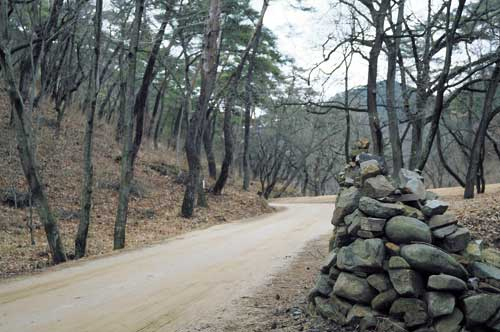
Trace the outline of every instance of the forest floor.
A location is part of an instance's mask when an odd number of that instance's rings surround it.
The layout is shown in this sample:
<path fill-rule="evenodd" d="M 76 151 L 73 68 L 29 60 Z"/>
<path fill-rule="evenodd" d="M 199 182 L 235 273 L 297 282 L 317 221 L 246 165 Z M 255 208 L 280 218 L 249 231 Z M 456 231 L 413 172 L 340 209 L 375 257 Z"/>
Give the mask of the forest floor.
<path fill-rule="evenodd" d="M 232 331 L 265 332 L 269 331 L 284 332 L 306 331 L 311 332 L 340 332 L 357 331 L 352 327 L 340 327 L 319 317 L 313 317 L 308 314 L 306 298 L 309 291 L 313 286 L 321 264 L 328 252 L 329 236 L 323 236 L 309 242 L 304 248 L 291 262 L 287 268 L 274 275 L 266 284 L 261 286 L 251 297 L 242 298 L 238 305 L 238 309 L 231 319 L 218 327 L 218 331 L 228 332 Z M 487 192 L 471 200 L 463 200 L 463 188 L 446 188 L 434 190 L 439 194 L 441 198 L 450 204 L 450 211 L 458 216 L 461 224 L 466 225 L 471 231 L 474 238 L 484 240 L 487 246 L 493 246 L 500 250 L 500 185 L 496 184 L 487 187 Z"/>
<path fill-rule="evenodd" d="M 208 195 L 208 208 L 197 208 L 193 219 L 183 219 L 179 213 L 185 187 L 179 174 L 187 170 L 183 162 L 180 168 L 176 166 L 175 152 L 164 146 L 154 149 L 149 141 L 145 141 L 139 153 L 135 168 L 135 181 L 130 201 L 126 240 L 126 248 L 136 248 L 152 244 L 177 235 L 218 224 L 271 212 L 273 211 L 264 200 L 256 195 L 256 190 L 245 192 L 240 189 L 240 183 L 230 182 L 221 196 Z M 59 138 L 54 135 L 55 113 L 45 112 L 34 119 L 37 140 L 36 151 L 43 180 L 52 210 L 58 220 L 64 244 L 70 258 L 74 251 L 74 238 L 79 220 L 83 151 L 84 119 L 80 113 L 74 111 L 66 115 Z M 97 120 L 94 138 L 94 181 L 93 206 L 88 241 L 88 257 L 106 254 L 112 252 L 114 223 L 119 184 L 120 146 L 114 139 L 115 127 Z M 37 214 L 29 208 L 16 208 L 0 203 L 0 279 L 40 271 L 51 264 L 44 231 L 39 222 Z M 27 192 L 26 183 L 18 157 L 14 131 L 9 125 L 9 106 L 1 101 L 7 99 L 0 97 L 0 196 L 7 191 Z M 32 244 L 28 225 L 32 220 L 34 245 Z M 182 152 L 180 160 L 185 160 Z"/>

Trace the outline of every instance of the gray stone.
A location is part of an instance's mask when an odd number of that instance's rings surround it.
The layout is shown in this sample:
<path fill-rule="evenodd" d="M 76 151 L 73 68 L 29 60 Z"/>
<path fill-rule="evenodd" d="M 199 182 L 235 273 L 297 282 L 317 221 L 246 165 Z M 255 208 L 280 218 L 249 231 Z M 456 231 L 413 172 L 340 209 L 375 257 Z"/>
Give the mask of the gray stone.
<path fill-rule="evenodd" d="M 384 273 L 375 273 L 377 274 L 372 274 L 366 278 L 369 285 L 376 289 L 379 292 L 383 292 L 388 290 L 392 287 L 388 276 Z"/>
<path fill-rule="evenodd" d="M 368 283 L 365 279 L 361 278 L 349 273 L 342 272 L 339 276 L 334 286 L 333 290 L 333 294 L 354 302 L 359 303 L 365 304 L 369 304 L 376 295 L 375 291 Z"/>
<path fill-rule="evenodd" d="M 433 318 L 451 314 L 455 307 L 455 297 L 453 294 L 445 292 L 438 292 L 433 291 L 425 293 L 424 298 L 427 305 L 429 315 Z"/>
<path fill-rule="evenodd" d="M 408 332 L 405 328 L 403 323 L 389 319 L 384 317 L 380 317 L 379 319 L 378 317 L 377 331 L 384 332 Z"/>
<path fill-rule="evenodd" d="M 332 224 L 337 225 L 342 222 L 343 218 L 347 215 L 352 213 L 357 207 L 361 194 L 359 190 L 355 187 L 351 187 L 344 189 L 338 194 L 335 205 L 334 213 L 332 219 Z"/>
<path fill-rule="evenodd" d="M 359 222 L 361 219 L 366 218 L 366 215 L 362 213 L 359 209 L 355 209 L 353 213 L 350 214 L 345 216 L 344 219 L 345 224 L 349 226 L 350 225 L 357 220 L 359 224 Z"/>
<path fill-rule="evenodd" d="M 347 321 L 347 315 L 352 306 L 350 303 L 335 296 L 331 296 L 328 300 L 320 297 L 315 298 L 316 309 L 319 314 L 326 319 L 332 320 L 336 323 L 341 325 L 345 325 Z"/>
<path fill-rule="evenodd" d="M 375 331 L 375 328 L 376 330 L 378 324 L 377 322 L 377 318 L 374 316 L 368 316 L 362 318 L 359 324 L 359 331 L 362 332 Z"/>
<path fill-rule="evenodd" d="M 453 214 L 445 214 L 443 215 L 435 215 L 430 218 L 428 222 L 429 227 L 433 230 L 446 226 L 456 224 L 458 221 L 457 217 Z"/>
<path fill-rule="evenodd" d="M 367 197 L 362 197 L 359 201 L 359 209 L 364 213 L 368 215 L 373 217 L 387 219 L 404 213 L 404 208 L 400 204 L 386 203 L 382 203 L 374 199 Z"/>
<path fill-rule="evenodd" d="M 426 205 L 423 205 L 421 210 L 427 217 L 431 217 L 435 215 L 440 215 L 444 214 L 447 210 L 449 206 L 448 203 L 438 200 L 427 200 L 425 204 Z"/>
<path fill-rule="evenodd" d="M 467 286 L 464 281 L 456 277 L 450 275 L 442 274 L 437 275 L 431 275 L 428 280 L 427 287 L 430 289 L 442 291 L 455 291 L 459 292 L 467 290 Z"/>
<path fill-rule="evenodd" d="M 377 296 L 372 299 L 371 303 L 371 307 L 375 310 L 384 312 L 388 310 L 392 304 L 398 297 L 398 293 L 393 289 L 388 290 L 378 294 Z"/>
<path fill-rule="evenodd" d="M 404 243 L 421 242 L 432 243 L 432 237 L 431 232 L 427 224 L 415 218 L 408 217 L 402 216 L 397 216 L 392 218 L 386 223 L 385 230 L 386 235 L 391 241 L 399 244 Z"/>
<path fill-rule="evenodd" d="M 354 304 L 350 311 L 348 312 L 347 317 L 347 324 L 359 324 L 360 321 L 365 317 L 373 316 L 375 315 L 371 308 L 368 306 L 366 306 L 358 304 Z"/>
<path fill-rule="evenodd" d="M 362 181 L 363 181 L 369 178 L 382 174 L 382 170 L 378 161 L 374 159 L 364 161 L 360 163 L 360 169 L 361 177 Z"/>
<path fill-rule="evenodd" d="M 478 278 L 483 279 L 493 279 L 499 281 L 500 281 L 500 269 L 495 267 L 494 266 L 479 262 L 475 262 L 471 264 L 471 270 L 473 275 Z"/>
<path fill-rule="evenodd" d="M 470 233 L 468 229 L 459 227 L 456 231 L 449 235 L 444 238 L 442 245 L 443 249 L 449 252 L 458 252 L 464 250 L 467 246 L 471 238 Z"/>
<path fill-rule="evenodd" d="M 386 223 L 386 219 L 378 218 L 369 217 L 361 219 L 360 225 L 360 229 L 365 231 L 378 232 L 382 232 Z"/>
<path fill-rule="evenodd" d="M 486 263 L 497 267 L 500 268 L 500 250 L 499 250 L 492 248 L 485 248 L 481 253 L 481 260 L 482 260 Z"/>
<path fill-rule="evenodd" d="M 425 216 L 424 215 L 419 209 L 403 204 L 400 205 L 404 208 L 404 211 L 403 216 L 416 218 L 417 219 L 421 220 L 425 220 Z"/>
<path fill-rule="evenodd" d="M 435 321 L 434 326 L 436 332 L 459 332 L 461 329 L 461 323 L 463 319 L 463 314 L 459 309 L 455 308 L 451 314 L 446 316 L 441 317 Z"/>
<path fill-rule="evenodd" d="M 337 258 L 337 254 L 336 250 L 333 250 L 329 252 L 329 253 L 325 258 L 322 264 L 321 268 L 321 272 L 325 274 L 329 273 L 330 268 L 335 265 Z"/>
<path fill-rule="evenodd" d="M 383 234 L 382 232 L 375 232 L 363 230 L 358 230 L 358 232 L 356 233 L 358 237 L 366 239 L 369 239 L 377 237 Z"/>
<path fill-rule="evenodd" d="M 495 331 L 500 331 L 500 309 L 496 314 L 491 317 L 487 323 L 487 326 L 491 328 Z"/>
<path fill-rule="evenodd" d="M 414 194 L 420 199 L 418 200 L 425 200 L 426 196 L 426 191 L 424 183 L 420 180 L 416 179 L 409 179 L 404 186 L 405 189 Z"/>
<path fill-rule="evenodd" d="M 483 241 L 481 240 L 474 240 L 469 242 L 463 253 L 467 258 L 470 258 L 476 260 L 482 259 L 481 258 L 483 247 Z"/>
<path fill-rule="evenodd" d="M 435 193 L 431 191 L 426 191 L 426 198 L 424 199 L 429 200 L 435 200 L 439 199 L 439 196 Z"/>
<path fill-rule="evenodd" d="M 411 268 L 409 264 L 402 257 L 398 256 L 394 256 L 390 258 L 389 261 L 388 265 L 389 269 L 409 269 Z"/>
<path fill-rule="evenodd" d="M 329 271 L 329 278 L 332 280 L 336 280 L 340 274 L 342 272 L 339 270 L 334 266 L 332 266 Z"/>
<path fill-rule="evenodd" d="M 406 245 L 401 248 L 401 255 L 413 268 L 417 270 L 435 274 L 440 273 L 448 274 L 465 280 L 468 276 L 468 274 L 464 267 L 455 260 L 452 256 L 440 249 L 431 245 L 418 243 L 419 244 L 414 244 Z"/>
<path fill-rule="evenodd" d="M 366 239 L 368 240 L 357 239 L 351 244 L 340 249 L 337 258 L 337 267 L 342 270 L 351 271 L 370 272 L 380 270 L 383 265 L 383 260 L 385 256 L 385 249 L 383 241 L 380 239 Z"/>
<path fill-rule="evenodd" d="M 458 229 L 458 226 L 454 224 L 433 230 L 432 233 L 433 237 L 437 239 L 443 239 L 454 232 Z"/>
<path fill-rule="evenodd" d="M 498 310 L 500 310 L 500 295 L 484 294 L 479 294 L 468 297 L 463 300 L 463 304 L 467 325 L 470 326 L 478 325 L 486 323 L 489 319 L 493 317 Z"/>
<path fill-rule="evenodd" d="M 314 288 L 317 292 L 318 293 L 324 297 L 328 297 L 331 292 L 333 287 L 332 288 L 331 282 L 328 275 L 326 274 L 321 274 L 317 277 L 316 282 Z"/>
<path fill-rule="evenodd" d="M 356 235 L 359 230 L 360 230 L 361 220 L 362 219 L 355 219 L 353 220 L 352 220 L 347 228 L 347 230 L 348 234 L 352 236 Z"/>
<path fill-rule="evenodd" d="M 397 270 L 389 269 L 389 276 L 392 284 L 394 288 L 400 296 L 405 296 L 418 297 L 423 293 L 424 289 L 423 285 L 423 281 L 421 277 L 416 271 L 408 269 L 395 269 Z"/>
<path fill-rule="evenodd" d="M 421 300 L 413 298 L 398 298 L 392 305 L 390 309 L 390 315 L 400 318 L 403 318 L 407 327 L 412 327 L 416 326 L 421 325 L 427 322 L 428 316 L 426 307 L 425 303 Z"/>
<path fill-rule="evenodd" d="M 404 169 L 401 169 L 398 175 L 399 175 L 399 179 L 401 184 L 404 185 L 409 181 L 413 179 L 419 180 L 419 181 L 423 182 L 424 180 L 423 176 L 416 172 L 417 171 L 412 171 L 407 169 L 402 168 Z"/>
<path fill-rule="evenodd" d="M 395 189 L 391 182 L 383 175 L 380 175 L 366 179 L 363 183 L 361 191 L 363 195 L 373 198 L 380 198 L 388 196 L 392 193 Z"/>

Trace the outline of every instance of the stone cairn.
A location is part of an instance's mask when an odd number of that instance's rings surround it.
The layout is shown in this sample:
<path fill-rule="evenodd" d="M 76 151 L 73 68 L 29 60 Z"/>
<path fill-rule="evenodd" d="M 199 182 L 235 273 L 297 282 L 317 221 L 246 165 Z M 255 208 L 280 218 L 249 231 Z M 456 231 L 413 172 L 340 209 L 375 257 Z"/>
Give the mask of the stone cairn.
<path fill-rule="evenodd" d="M 308 297 L 310 311 L 341 325 L 358 325 L 361 331 L 410 331 L 461 332 L 500 331 L 500 255 L 498 250 L 483 248 L 480 240 L 472 240 L 469 231 L 460 225 L 454 215 L 447 213 L 448 204 L 438 199 L 437 195 L 425 189 L 422 176 L 416 172 L 402 169 L 396 182 L 386 176 L 386 167 L 380 159 L 363 151 L 367 149 L 367 144 L 363 144 L 339 178 L 342 188 L 337 198 L 332 223 L 335 227 L 328 254 L 316 282 Z"/>

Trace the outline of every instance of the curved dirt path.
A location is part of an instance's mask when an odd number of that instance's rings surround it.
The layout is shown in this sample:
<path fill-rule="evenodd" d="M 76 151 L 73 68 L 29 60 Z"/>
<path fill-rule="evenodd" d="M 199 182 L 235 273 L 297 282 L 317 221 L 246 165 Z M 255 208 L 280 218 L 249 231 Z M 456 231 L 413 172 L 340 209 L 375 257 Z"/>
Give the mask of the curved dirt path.
<path fill-rule="evenodd" d="M 250 295 L 255 288 L 268 280 L 269 276 L 285 266 L 293 255 L 299 252 L 307 242 L 331 231 L 330 219 L 333 209 L 333 204 L 314 204 L 315 200 L 309 199 L 305 203 L 293 202 L 293 204 L 277 201 L 274 205 L 283 208 L 280 212 L 255 219 L 221 225 L 177 237 L 165 243 L 146 248 L 79 263 L 33 276 L 0 284 L 0 331 L 45 332 L 69 331 L 73 332 L 134 331 L 199 331 L 215 326 L 230 316 L 233 308 L 241 297 Z"/>

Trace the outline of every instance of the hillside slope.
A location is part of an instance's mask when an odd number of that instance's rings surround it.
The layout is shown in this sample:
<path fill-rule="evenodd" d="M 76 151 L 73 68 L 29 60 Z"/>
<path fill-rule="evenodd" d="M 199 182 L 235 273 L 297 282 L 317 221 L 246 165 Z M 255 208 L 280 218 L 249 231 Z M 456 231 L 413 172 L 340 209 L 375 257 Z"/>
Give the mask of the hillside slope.
<path fill-rule="evenodd" d="M 135 169 L 135 184 L 129 207 L 126 248 L 135 248 L 159 241 L 192 230 L 272 211 L 265 202 L 254 193 L 239 191 L 240 184 L 229 184 L 223 196 L 208 195 L 209 208 L 197 208 L 194 219 L 182 219 L 179 214 L 184 186 L 178 179 L 178 171 L 171 151 L 164 147 L 155 150 L 145 141 L 139 154 Z M 66 116 L 59 139 L 55 138 L 53 126 L 55 115 L 49 111 L 34 115 L 34 119 L 37 141 L 36 148 L 38 161 L 52 210 L 58 220 L 68 255 L 72 257 L 74 250 L 74 237 L 79 219 L 80 197 L 82 178 L 82 146 L 84 130 L 83 116 L 77 111 L 72 111 Z M 114 127 L 99 121 L 96 125 L 94 147 L 94 177 L 95 181 L 91 222 L 88 241 L 88 256 L 101 255 L 112 251 L 112 239 L 118 193 L 120 146 L 114 142 Z M 17 208 L 0 202 L 0 278 L 38 270 L 50 265 L 49 254 L 44 233 L 35 210 L 31 212 L 29 207 Z M 15 132 L 9 125 L 10 107 L 5 96 L 0 95 L 0 196 L 15 190 L 19 193 L 27 193 L 27 187 L 17 154 Z M 33 234 L 35 245 L 31 244 L 29 226 L 31 214 L 34 228 Z M 47 104 L 43 109 L 51 109 Z"/>

